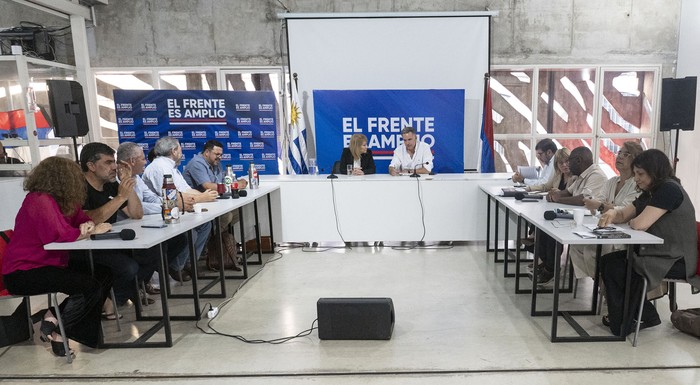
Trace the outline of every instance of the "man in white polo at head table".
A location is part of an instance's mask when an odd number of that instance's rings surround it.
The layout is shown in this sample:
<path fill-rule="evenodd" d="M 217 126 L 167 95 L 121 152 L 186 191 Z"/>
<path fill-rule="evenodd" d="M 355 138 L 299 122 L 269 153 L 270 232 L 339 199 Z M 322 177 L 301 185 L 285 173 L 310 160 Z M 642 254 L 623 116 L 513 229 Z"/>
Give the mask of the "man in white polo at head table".
<path fill-rule="evenodd" d="M 404 142 L 395 149 L 389 168 L 389 173 L 394 176 L 407 172 L 421 174 L 427 174 L 431 172 L 433 168 L 433 155 L 429 145 L 418 140 L 415 129 L 409 126 L 407 126 L 402 129 L 401 135 Z"/>

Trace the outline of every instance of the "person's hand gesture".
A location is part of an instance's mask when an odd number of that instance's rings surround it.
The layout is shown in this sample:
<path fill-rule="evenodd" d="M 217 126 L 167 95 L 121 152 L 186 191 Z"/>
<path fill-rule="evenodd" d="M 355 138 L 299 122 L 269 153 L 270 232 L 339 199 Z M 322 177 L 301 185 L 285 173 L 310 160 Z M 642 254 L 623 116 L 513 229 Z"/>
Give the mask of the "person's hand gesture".
<path fill-rule="evenodd" d="M 130 164 L 126 162 L 120 160 L 117 170 L 119 178 L 120 181 L 124 181 L 132 178 L 132 169 Z"/>
<path fill-rule="evenodd" d="M 85 237 L 92 233 L 94 231 L 95 227 L 95 226 L 94 222 L 90 221 L 82 223 L 79 226 L 81 237 Z"/>
<path fill-rule="evenodd" d="M 104 222 L 96 225 L 93 231 L 93 234 L 102 234 L 107 232 L 111 230 L 113 226 L 109 223 Z"/>
<path fill-rule="evenodd" d="M 118 196 L 126 200 L 128 199 L 129 195 L 133 192 L 136 185 L 135 179 L 130 177 L 130 168 L 129 171 L 129 177 L 125 179 L 120 178 L 120 181 L 118 191 Z"/>

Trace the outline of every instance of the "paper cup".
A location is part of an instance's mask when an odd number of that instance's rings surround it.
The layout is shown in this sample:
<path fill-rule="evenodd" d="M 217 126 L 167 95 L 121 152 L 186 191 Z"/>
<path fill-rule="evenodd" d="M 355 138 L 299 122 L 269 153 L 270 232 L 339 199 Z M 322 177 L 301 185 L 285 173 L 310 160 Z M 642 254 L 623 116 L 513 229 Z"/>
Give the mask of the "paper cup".
<path fill-rule="evenodd" d="M 586 210 L 587 209 L 580 209 L 578 208 L 573 210 L 573 214 L 575 225 L 578 227 L 582 226 Z"/>

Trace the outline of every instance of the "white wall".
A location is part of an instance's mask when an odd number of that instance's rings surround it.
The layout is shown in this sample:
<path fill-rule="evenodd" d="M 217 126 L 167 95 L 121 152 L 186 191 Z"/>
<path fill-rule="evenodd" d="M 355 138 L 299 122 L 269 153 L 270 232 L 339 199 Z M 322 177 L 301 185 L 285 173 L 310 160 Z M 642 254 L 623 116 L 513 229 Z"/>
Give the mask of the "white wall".
<path fill-rule="evenodd" d="M 26 195 L 23 189 L 23 184 L 24 178 L 0 178 L 0 202 L 2 202 L 2 208 L 0 211 L 0 230 L 13 229 L 15 217 L 20 208 L 25 195 Z"/>
<path fill-rule="evenodd" d="M 679 33 L 679 42 L 676 78 L 680 78 L 688 76 L 700 76 L 700 51 L 698 47 L 697 38 L 700 34 L 700 1 L 694 0 L 683 0 L 682 3 Z M 700 91 L 696 97 L 695 131 L 684 131 L 680 133 L 678 153 L 679 162 L 677 166 L 677 175 L 691 198 L 696 210 L 696 218 L 700 218 L 700 185 L 699 181 L 700 159 L 700 154 L 697 150 L 700 145 L 700 102 Z M 675 138 L 675 131 L 672 136 Z"/>

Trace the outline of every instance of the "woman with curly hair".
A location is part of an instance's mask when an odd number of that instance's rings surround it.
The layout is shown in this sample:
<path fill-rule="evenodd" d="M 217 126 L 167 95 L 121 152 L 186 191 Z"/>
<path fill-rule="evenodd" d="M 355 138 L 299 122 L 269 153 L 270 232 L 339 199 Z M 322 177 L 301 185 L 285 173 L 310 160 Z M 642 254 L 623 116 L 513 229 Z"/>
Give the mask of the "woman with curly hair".
<path fill-rule="evenodd" d="M 68 297 L 59 305 L 67 337 L 95 348 L 99 340 L 101 308 L 112 284 L 111 271 L 96 264 L 93 275 L 88 266 L 71 263 L 67 251 L 44 250 L 45 245 L 54 242 L 70 242 L 87 238 L 92 234 L 98 234 L 110 231 L 111 225 L 103 223 L 96 226 L 80 208 L 86 197 L 85 180 L 79 166 L 73 161 L 58 157 L 48 157 L 32 170 L 24 183 L 24 190 L 28 192 L 15 219 L 14 233 L 2 261 L 2 274 L 5 285 L 9 292 L 15 295 L 34 295 L 56 292 L 66 293 Z M 59 356 L 75 353 L 65 351 L 53 309 L 48 309 L 44 314 L 40 329 L 42 340 L 51 342 L 52 351 Z"/>

